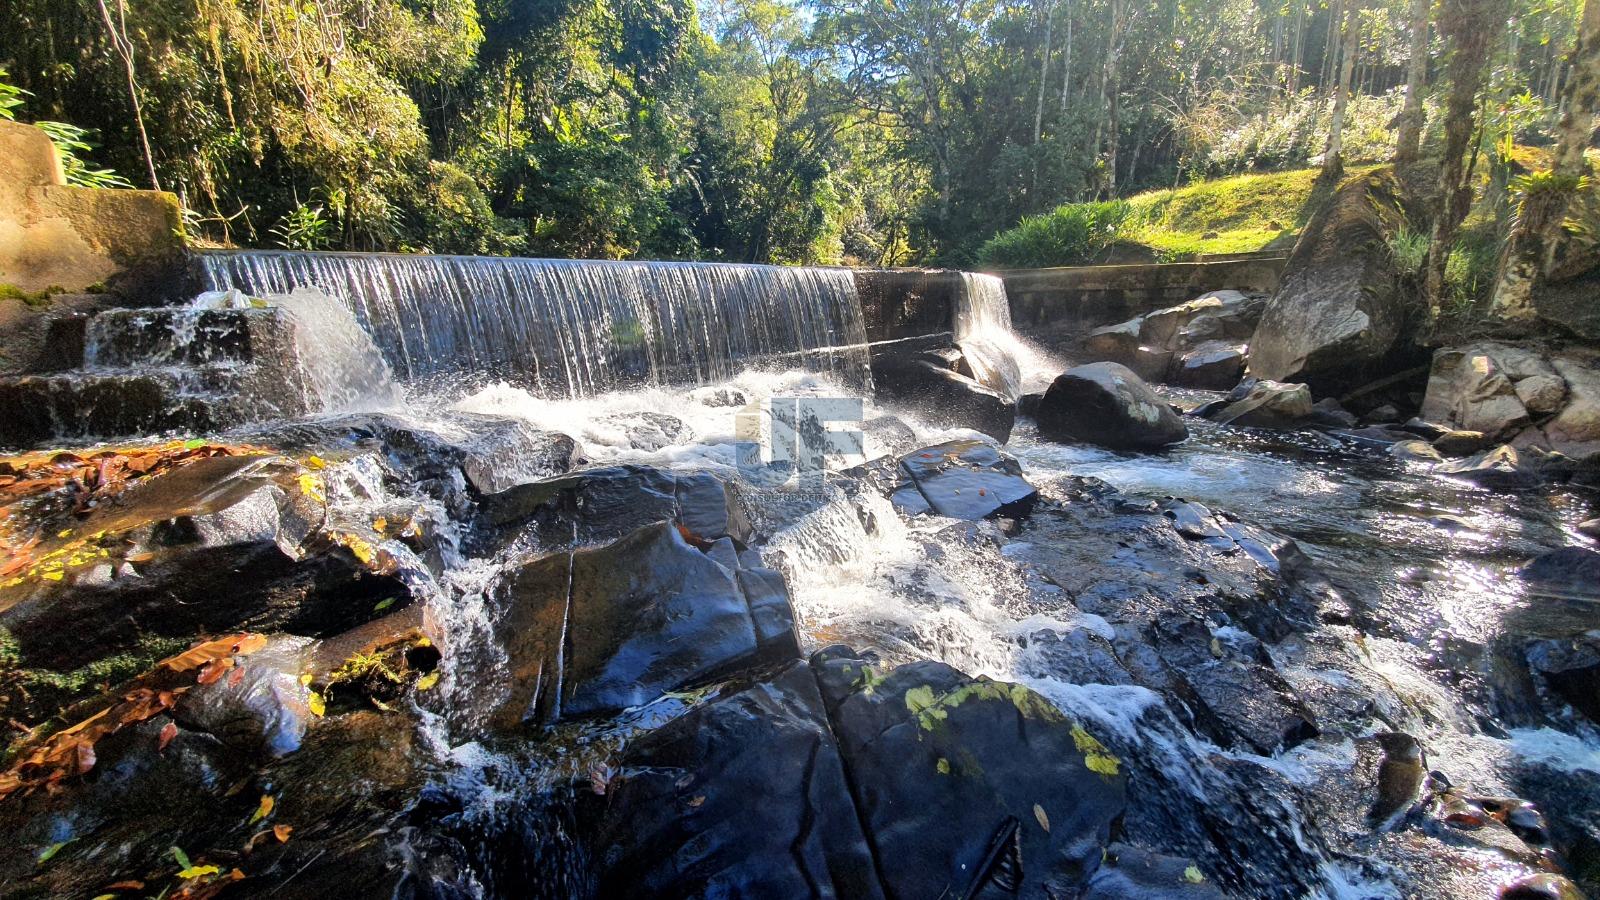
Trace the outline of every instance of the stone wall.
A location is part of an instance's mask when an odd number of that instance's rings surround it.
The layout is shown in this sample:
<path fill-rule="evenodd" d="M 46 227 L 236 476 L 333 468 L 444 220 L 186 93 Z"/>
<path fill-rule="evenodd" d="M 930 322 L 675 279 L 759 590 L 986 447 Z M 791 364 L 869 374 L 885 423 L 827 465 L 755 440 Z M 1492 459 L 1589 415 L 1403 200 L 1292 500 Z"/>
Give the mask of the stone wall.
<path fill-rule="evenodd" d="M 1122 322 L 1155 310 L 1179 305 L 1211 291 L 1228 290 L 1270 293 L 1276 289 L 1285 261 L 1275 257 L 1251 257 L 1238 259 L 1184 263 L 1073 267 L 1000 272 L 1006 284 L 1014 326 L 1018 332 L 1052 340 L 1073 340 L 1096 328 Z"/>
<path fill-rule="evenodd" d="M 108 284 L 129 273 L 174 270 L 183 253 L 179 205 L 174 194 L 152 191 L 92 189 L 67 185 L 53 145 L 43 130 L 30 126 L 0 120 L 0 282 L 31 293 L 52 289 L 78 293 L 89 287 Z"/>
<path fill-rule="evenodd" d="M 955 312 L 963 289 L 961 273 L 953 270 L 923 269 L 861 269 L 854 272 L 857 290 L 862 305 L 868 340 L 874 343 L 952 332 Z"/>

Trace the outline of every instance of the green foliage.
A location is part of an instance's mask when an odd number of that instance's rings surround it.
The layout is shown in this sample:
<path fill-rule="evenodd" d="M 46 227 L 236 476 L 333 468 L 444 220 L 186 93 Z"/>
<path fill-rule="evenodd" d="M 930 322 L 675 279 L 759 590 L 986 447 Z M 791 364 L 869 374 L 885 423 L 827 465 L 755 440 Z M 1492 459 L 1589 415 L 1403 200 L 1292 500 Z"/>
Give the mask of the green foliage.
<path fill-rule="evenodd" d="M 1388 244 L 1391 256 L 1397 269 L 1407 273 L 1420 273 L 1427 260 L 1430 238 L 1428 234 L 1415 231 L 1407 227 L 1401 227 L 1389 240 Z"/>
<path fill-rule="evenodd" d="M 1124 201 L 1064 205 L 1047 214 L 1025 218 L 1017 227 L 1000 234 L 983 244 L 978 253 L 979 264 L 987 268 L 1016 268 L 1088 264 L 1123 234 L 1133 214 L 1131 205 Z"/>
<path fill-rule="evenodd" d="M 322 250 L 330 246 L 333 223 L 328 219 L 320 205 L 315 206 L 299 203 L 272 227 L 271 232 L 278 246 L 289 250 Z"/>
<path fill-rule="evenodd" d="M 0 119 L 14 121 L 16 117 L 16 110 L 23 105 L 26 92 L 8 82 L 8 76 L 4 68 L 0 68 Z"/>

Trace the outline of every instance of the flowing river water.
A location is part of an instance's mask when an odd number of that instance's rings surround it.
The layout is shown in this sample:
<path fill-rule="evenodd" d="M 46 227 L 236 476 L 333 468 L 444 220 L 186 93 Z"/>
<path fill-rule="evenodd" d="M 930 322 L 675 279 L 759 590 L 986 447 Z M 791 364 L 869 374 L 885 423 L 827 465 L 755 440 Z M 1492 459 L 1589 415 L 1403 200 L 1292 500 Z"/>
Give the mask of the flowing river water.
<path fill-rule="evenodd" d="M 1406 731 L 1427 749 L 1427 765 L 1477 795 L 1531 798 L 1584 853 L 1600 812 L 1600 734 L 1578 714 L 1537 706 L 1506 657 L 1511 638 L 1578 636 L 1597 622 L 1592 607 L 1530 596 L 1514 569 L 1542 552 L 1585 542 L 1574 526 L 1596 514 L 1595 494 L 1564 486 L 1507 494 L 1446 480 L 1366 445 L 1317 433 L 1236 429 L 1191 420 L 1191 438 L 1164 453 L 1131 455 L 1041 440 L 1025 418 L 1006 446 L 1033 484 L 1062 497 L 1108 485 L 1127 509 L 1183 500 L 1292 539 L 1327 580 L 1328 602 L 1343 611 L 1266 646 L 1232 621 L 1208 625 L 1216 655 L 1233 646 L 1260 655 L 1319 710 L 1337 710 L 1347 726 L 1283 741 L 1291 747 L 1225 746 L 1181 718 L 1162 694 L 1119 677 L 1100 681 L 1062 653 L 1079 636 L 1110 643 L 1120 632 L 1071 578 L 1076 565 L 1114 583 L 1122 566 L 1134 577 L 1205 580 L 1205 572 L 1151 570 L 1138 545 L 1095 534 L 1106 557 L 1086 562 L 1062 553 L 1081 540 L 1067 525 L 1007 530 L 1002 524 L 901 517 L 886 499 L 826 484 L 821 491 L 752 510 L 766 536 L 760 556 L 785 576 L 807 651 L 839 642 L 878 652 L 888 663 L 934 658 L 970 674 L 1026 684 L 1092 727 L 1131 763 L 1129 836 L 1194 858 L 1244 896 L 1404 897 L 1426 882 L 1429 896 L 1480 896 L 1515 867 L 1500 857 L 1362 825 L 1350 773 L 1371 734 Z M 740 479 L 741 414 L 777 397 L 862 397 L 864 372 L 860 311 L 837 273 L 687 266 L 648 271 L 531 263 L 498 268 L 464 259 L 383 264 L 361 257 L 242 257 L 211 258 L 212 285 L 266 292 L 331 278 L 355 293 L 351 311 L 376 342 L 334 366 L 367 381 L 391 368 L 403 377 L 399 388 L 381 376 L 364 399 L 340 396 L 341 409 L 370 408 L 473 442 L 461 414 L 504 415 L 577 438 L 591 467 L 626 463 Z M 484 834 L 528 818 L 529 786 L 549 782 L 559 762 L 485 737 L 472 717 L 488 673 L 507 663 L 493 639 L 494 585 L 527 545 L 481 551 L 451 525 L 452 512 L 419 493 L 408 498 L 433 506 L 443 537 L 433 575 L 417 582 L 444 648 L 444 683 L 425 709 L 428 737 L 448 783 Z M 956 324 L 962 346 L 994 349 L 1016 391 L 1036 390 L 1068 364 L 1012 334 L 996 278 L 968 283 L 990 299 Z M 905 412 L 867 404 L 869 422 L 860 456 L 830 460 L 833 470 L 974 434 L 927 427 Z M 358 458 L 329 471 L 330 503 L 360 511 L 394 498 L 373 467 Z M 552 824 L 548 855 L 527 890 L 572 895 L 558 827 Z M 405 292 L 405 279 L 425 267 L 449 267 L 458 291 Z M 611 300 L 594 308 L 571 304 L 553 284 L 573 277 Z M 1188 408 L 1210 397 L 1176 392 L 1171 399 Z M 426 330 L 431 349 L 419 350 L 411 326 Z M 688 371 L 697 387 L 676 386 L 675 370 Z M 630 370 L 645 384 L 613 389 Z M 463 300 L 480 294 L 500 299 L 476 306 Z M 512 482 L 517 459 L 501 460 Z"/>

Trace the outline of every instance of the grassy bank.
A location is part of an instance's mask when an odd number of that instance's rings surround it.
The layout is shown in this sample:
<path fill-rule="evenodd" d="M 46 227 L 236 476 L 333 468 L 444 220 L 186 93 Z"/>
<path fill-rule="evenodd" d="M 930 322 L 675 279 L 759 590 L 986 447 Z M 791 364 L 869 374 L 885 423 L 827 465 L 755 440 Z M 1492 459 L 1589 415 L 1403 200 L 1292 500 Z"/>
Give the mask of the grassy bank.
<path fill-rule="evenodd" d="M 1079 265 L 1100 261 L 1113 244 L 1136 244 L 1148 248 L 1159 261 L 1182 261 L 1205 255 L 1245 253 L 1281 247 L 1286 249 L 1329 189 L 1318 185 L 1316 168 L 1291 171 L 1243 175 L 1197 183 L 1173 190 L 1151 191 L 1115 202 L 1066 204 L 1047 214 L 1031 217 L 986 242 L 979 253 L 980 264 L 989 268 L 1010 268 Z"/>

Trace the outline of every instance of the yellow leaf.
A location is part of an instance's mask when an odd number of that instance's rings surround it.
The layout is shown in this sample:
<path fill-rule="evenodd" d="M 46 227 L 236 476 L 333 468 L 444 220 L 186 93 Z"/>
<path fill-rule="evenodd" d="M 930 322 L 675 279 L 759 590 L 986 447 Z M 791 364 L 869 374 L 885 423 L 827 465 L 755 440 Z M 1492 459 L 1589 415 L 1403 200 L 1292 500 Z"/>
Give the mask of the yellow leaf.
<path fill-rule="evenodd" d="M 94 900 L 115 900 L 116 896 L 117 895 L 109 893 L 98 895 L 92 899 Z"/>
<path fill-rule="evenodd" d="M 72 534 L 72 529 L 64 529 L 58 533 L 57 538 L 69 538 Z"/>
<path fill-rule="evenodd" d="M 306 465 L 311 468 L 319 470 L 326 467 L 326 461 L 317 455 L 312 455 L 306 459 Z"/>
<path fill-rule="evenodd" d="M 386 518 L 382 516 L 378 516 L 373 521 L 373 526 L 375 530 L 381 534 L 386 530 L 388 524 Z"/>
<path fill-rule="evenodd" d="M 192 866 L 183 870 L 178 873 L 177 878 L 188 880 L 216 874 L 221 870 L 216 866 L 211 865 L 203 865 L 199 866 Z"/>
<path fill-rule="evenodd" d="M 304 673 L 300 679 L 300 683 L 304 686 L 309 686 L 313 680 L 313 675 L 310 673 Z"/>
<path fill-rule="evenodd" d="M 1036 819 L 1040 825 L 1046 832 L 1050 832 L 1050 824 L 1049 819 L 1044 809 L 1038 804 L 1034 804 L 1033 811 Z"/>
<path fill-rule="evenodd" d="M 416 690 L 423 691 L 429 690 L 436 686 L 440 677 L 440 673 L 436 670 L 421 677 L 416 683 Z"/>
<path fill-rule="evenodd" d="M 1188 883 L 1199 884 L 1204 882 L 1205 878 L 1202 872 L 1195 866 L 1191 865 L 1184 870 L 1184 878 Z"/>
<path fill-rule="evenodd" d="M 321 717 L 325 715 L 326 707 L 324 698 L 316 692 L 309 692 L 308 703 L 310 709 L 314 716 Z"/>
<path fill-rule="evenodd" d="M 48 862 L 68 844 L 72 842 L 69 840 L 54 844 L 44 849 L 39 855 L 37 861 L 42 864 Z"/>
<path fill-rule="evenodd" d="M 936 764 L 936 770 L 941 774 L 947 775 L 951 773 L 951 766 L 949 760 L 945 758 L 939 758 Z"/>
<path fill-rule="evenodd" d="M 275 805 L 275 798 L 270 795 L 263 795 L 260 801 L 258 808 L 250 820 L 250 824 L 255 824 L 271 814 Z"/>

